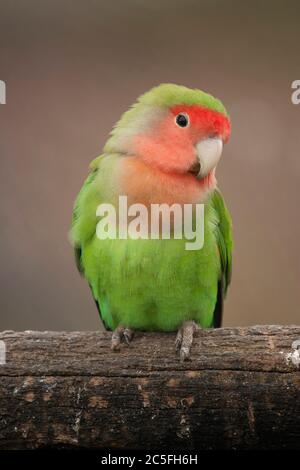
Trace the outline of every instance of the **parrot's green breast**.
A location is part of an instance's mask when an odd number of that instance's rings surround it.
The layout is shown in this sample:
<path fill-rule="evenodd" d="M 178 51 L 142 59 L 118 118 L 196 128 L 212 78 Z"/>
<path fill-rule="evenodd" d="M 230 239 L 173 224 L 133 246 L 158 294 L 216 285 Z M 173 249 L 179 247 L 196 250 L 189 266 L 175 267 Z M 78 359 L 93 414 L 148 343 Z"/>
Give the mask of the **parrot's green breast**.
<path fill-rule="evenodd" d="M 231 235 L 231 220 L 221 195 L 217 190 L 213 190 L 205 203 L 204 224 L 204 244 L 201 250 L 186 250 L 186 239 L 98 239 L 96 229 L 99 218 L 96 214 L 97 206 L 103 202 L 114 202 L 118 193 L 113 184 L 120 159 L 119 155 L 97 159 L 92 165 L 92 170 L 77 198 L 74 209 L 71 235 L 74 243 L 77 265 L 90 284 L 93 295 L 99 307 L 101 317 L 107 329 L 115 329 L 119 324 L 137 330 L 149 330 L 174 331 L 186 320 L 193 320 L 203 327 L 213 326 L 215 309 L 221 283 L 223 296 L 230 281 L 232 240 Z"/>
<path fill-rule="evenodd" d="M 92 275 L 93 280 L 92 287 L 99 301 L 102 318 L 106 326 L 110 329 L 114 329 L 119 324 L 140 330 L 158 330 L 171 331 L 177 329 L 184 320 L 194 320 L 203 327 L 211 326 L 216 302 L 218 277 L 218 265 L 216 256 L 208 256 L 213 254 L 212 246 L 207 248 L 196 254 L 185 250 L 182 241 L 176 240 L 121 240 L 106 242 L 103 247 L 97 246 L 97 240 L 88 247 L 84 257 L 88 275 L 97 269 L 91 260 L 98 250 L 98 260 L 103 266 L 98 276 Z"/>
<path fill-rule="evenodd" d="M 203 327 L 208 327 L 212 325 L 214 309 L 216 304 L 218 280 L 220 269 L 220 262 L 217 252 L 216 240 L 212 231 L 211 220 L 213 214 L 208 207 L 205 216 L 205 240 L 203 248 L 199 250 L 186 250 L 186 239 L 154 240 L 148 239 L 100 240 L 95 236 L 84 248 L 82 259 L 85 270 L 85 275 L 89 281 L 94 295 L 99 303 L 102 318 L 106 327 L 113 330 L 120 324 L 137 330 L 152 330 L 169 331 L 176 330 L 184 320 L 194 320 Z"/>

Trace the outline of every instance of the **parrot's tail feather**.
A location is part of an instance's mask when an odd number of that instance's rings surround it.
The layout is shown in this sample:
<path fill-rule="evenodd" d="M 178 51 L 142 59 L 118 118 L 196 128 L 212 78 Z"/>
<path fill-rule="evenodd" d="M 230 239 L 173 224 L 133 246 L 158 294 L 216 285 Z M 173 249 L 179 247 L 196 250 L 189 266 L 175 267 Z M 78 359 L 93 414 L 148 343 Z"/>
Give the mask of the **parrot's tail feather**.
<path fill-rule="evenodd" d="M 223 283 L 221 280 L 218 285 L 218 289 L 217 298 L 216 304 L 213 317 L 213 325 L 211 325 L 215 328 L 220 328 L 222 324 L 223 310 L 224 296 L 224 292 Z"/>

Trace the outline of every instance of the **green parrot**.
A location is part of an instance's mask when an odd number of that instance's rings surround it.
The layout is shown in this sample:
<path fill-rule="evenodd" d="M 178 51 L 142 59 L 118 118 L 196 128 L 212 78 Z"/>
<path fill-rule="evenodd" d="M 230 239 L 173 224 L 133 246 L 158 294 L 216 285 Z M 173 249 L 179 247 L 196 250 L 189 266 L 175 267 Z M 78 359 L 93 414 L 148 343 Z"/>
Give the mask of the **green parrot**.
<path fill-rule="evenodd" d="M 113 331 L 111 343 L 112 350 L 119 350 L 122 341 L 129 343 L 132 339 L 135 331 L 177 331 L 175 346 L 181 360 L 189 358 L 195 328 L 220 327 L 222 318 L 223 302 L 231 277 L 232 259 L 232 227 L 231 218 L 221 194 L 217 188 L 215 170 L 222 153 L 223 144 L 228 140 L 230 133 L 230 121 L 223 104 L 212 96 L 202 91 L 173 84 L 161 84 L 142 95 L 130 109 L 124 113 L 113 129 L 103 149 L 103 153 L 90 164 L 90 172 L 77 197 L 73 212 L 71 235 L 78 269 L 88 282 L 105 328 Z M 97 228 L 104 215 L 98 208 L 102 205 L 120 209 L 120 196 L 126 196 L 128 205 L 142 204 L 147 209 L 154 205 L 193 205 L 192 219 L 195 223 L 195 206 L 201 204 L 204 209 L 203 236 L 204 241 L 201 249 L 186 249 L 187 237 L 175 237 L 173 229 L 169 238 L 163 238 L 161 230 L 158 237 L 132 236 L 99 237 Z"/>

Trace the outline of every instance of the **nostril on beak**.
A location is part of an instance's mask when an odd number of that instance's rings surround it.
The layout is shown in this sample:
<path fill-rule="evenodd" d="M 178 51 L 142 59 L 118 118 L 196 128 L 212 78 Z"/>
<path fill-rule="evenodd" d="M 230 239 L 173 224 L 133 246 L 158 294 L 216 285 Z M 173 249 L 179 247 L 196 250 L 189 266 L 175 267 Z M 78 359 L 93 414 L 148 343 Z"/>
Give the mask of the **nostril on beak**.
<path fill-rule="evenodd" d="M 201 162 L 198 161 L 194 162 L 192 166 L 189 168 L 188 172 L 196 176 L 199 174 L 201 168 L 200 163 Z"/>

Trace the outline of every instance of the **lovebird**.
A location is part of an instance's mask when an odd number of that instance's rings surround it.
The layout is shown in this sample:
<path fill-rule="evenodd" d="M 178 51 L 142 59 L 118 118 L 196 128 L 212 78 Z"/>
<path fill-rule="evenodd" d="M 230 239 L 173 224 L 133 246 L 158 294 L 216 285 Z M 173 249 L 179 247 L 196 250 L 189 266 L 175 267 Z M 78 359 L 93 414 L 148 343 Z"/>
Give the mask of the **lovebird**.
<path fill-rule="evenodd" d="M 172 84 L 160 84 L 138 98 L 135 104 L 124 113 L 112 130 L 100 156 L 91 162 L 89 173 L 76 199 L 73 211 L 71 234 L 78 269 L 88 282 L 105 328 L 112 331 L 111 348 L 118 352 L 123 342 L 130 344 L 135 331 L 177 332 L 174 349 L 182 361 L 189 358 L 195 330 L 199 328 L 221 327 L 223 303 L 231 278 L 232 266 L 232 221 L 224 200 L 218 188 L 215 173 L 224 145 L 228 140 L 231 128 L 229 116 L 221 101 L 200 90 Z M 141 236 L 130 236 L 127 226 L 123 235 L 99 236 L 98 232 L 99 222 L 104 220 L 104 213 L 99 207 L 119 209 L 120 205 L 120 196 L 125 197 L 129 208 L 141 205 L 150 211 L 151 206 L 177 207 L 182 208 L 189 204 L 192 208 L 192 223 L 195 224 L 195 206 L 203 206 L 203 242 L 200 249 L 187 249 L 187 238 L 184 232 L 182 237 L 175 236 L 174 219 L 171 213 L 169 238 L 164 237 L 161 229 L 152 237 L 141 231 Z M 120 228 L 120 218 L 111 216 L 109 220 Z M 132 221 L 133 210 L 127 217 Z"/>

